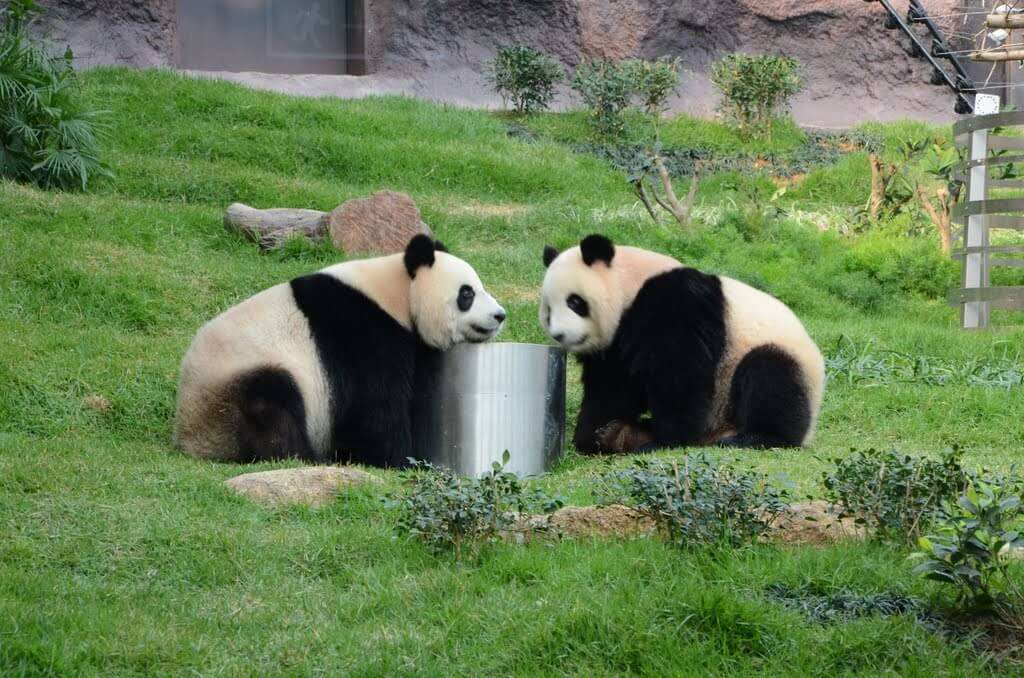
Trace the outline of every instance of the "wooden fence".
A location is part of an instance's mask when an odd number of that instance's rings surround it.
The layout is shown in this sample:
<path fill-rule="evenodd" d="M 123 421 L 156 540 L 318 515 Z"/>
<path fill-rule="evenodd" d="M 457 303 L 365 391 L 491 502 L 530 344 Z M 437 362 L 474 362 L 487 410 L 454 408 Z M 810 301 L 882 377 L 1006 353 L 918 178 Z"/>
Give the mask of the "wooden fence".
<path fill-rule="evenodd" d="M 965 159 L 956 176 L 965 182 L 966 197 L 955 209 L 954 218 L 961 227 L 956 237 L 961 246 L 952 255 L 963 261 L 962 286 L 950 292 L 950 304 L 961 307 L 962 327 L 972 329 L 988 327 L 991 309 L 1024 310 L 1024 286 L 991 286 L 990 274 L 993 267 L 1024 268 L 1024 240 L 1017 239 L 1018 244 L 992 245 L 992 234 L 1009 231 L 1024 232 L 1024 111 L 970 116 L 954 125 L 954 138 Z"/>

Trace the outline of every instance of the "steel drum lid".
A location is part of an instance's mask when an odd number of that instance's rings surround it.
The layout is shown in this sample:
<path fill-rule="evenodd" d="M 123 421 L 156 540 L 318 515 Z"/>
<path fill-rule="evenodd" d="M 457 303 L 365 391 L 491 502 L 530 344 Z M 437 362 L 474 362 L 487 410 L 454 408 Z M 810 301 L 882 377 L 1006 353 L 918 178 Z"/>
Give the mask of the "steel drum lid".
<path fill-rule="evenodd" d="M 505 450 L 510 453 L 510 461 L 506 469 L 520 476 L 536 475 L 545 472 L 564 453 L 566 357 L 562 348 L 536 344 L 509 343 L 462 344 L 447 352 L 438 354 L 433 362 L 420 370 L 413 407 L 414 445 L 416 457 L 467 475 L 477 476 L 491 470 L 493 462 L 500 461 Z"/>

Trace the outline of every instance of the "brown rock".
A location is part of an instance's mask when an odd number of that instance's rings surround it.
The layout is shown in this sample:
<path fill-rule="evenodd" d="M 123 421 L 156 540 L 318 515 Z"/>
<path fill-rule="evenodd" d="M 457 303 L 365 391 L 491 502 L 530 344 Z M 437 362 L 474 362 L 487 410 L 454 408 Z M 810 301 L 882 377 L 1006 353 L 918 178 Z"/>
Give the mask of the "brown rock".
<path fill-rule="evenodd" d="M 97 394 L 92 394 L 87 396 L 83 399 L 82 403 L 85 408 L 99 412 L 109 412 L 112 406 L 108 399 L 101 395 Z"/>
<path fill-rule="evenodd" d="M 317 466 L 249 473 L 237 476 L 225 481 L 225 485 L 255 502 L 272 507 L 294 504 L 303 504 L 316 507 L 330 502 L 345 488 L 356 485 L 382 482 L 376 476 L 352 467 Z"/>
<path fill-rule="evenodd" d="M 403 251 L 411 238 L 420 233 L 431 235 L 429 227 L 422 221 L 419 210 L 412 198 L 405 194 L 391 191 L 380 191 L 369 197 L 347 201 L 328 214 L 328 231 L 334 246 L 348 254 L 363 253 L 389 254 Z"/>

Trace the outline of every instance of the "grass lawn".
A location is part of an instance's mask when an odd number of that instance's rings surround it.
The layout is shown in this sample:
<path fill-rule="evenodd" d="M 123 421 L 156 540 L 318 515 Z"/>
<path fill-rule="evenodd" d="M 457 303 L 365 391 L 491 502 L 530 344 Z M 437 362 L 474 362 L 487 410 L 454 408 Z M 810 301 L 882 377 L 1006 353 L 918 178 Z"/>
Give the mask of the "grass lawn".
<path fill-rule="evenodd" d="M 943 638 L 902 615 L 820 625 L 770 600 L 764 591 L 771 584 L 933 597 L 938 589 L 912 576 L 904 553 L 866 543 L 816 548 L 762 546 L 730 552 L 679 552 L 655 540 L 488 547 L 478 563 L 458 564 L 393 535 L 393 516 L 381 509 L 380 492 L 357 491 L 322 509 L 268 510 L 232 495 L 220 481 L 252 468 L 196 461 L 174 452 L 170 439 L 178 362 L 200 323 L 257 291 L 339 260 L 336 251 L 297 246 L 269 255 L 223 229 L 221 215 L 229 202 L 324 209 L 385 187 L 410 193 L 440 239 L 472 264 L 511 316 L 501 340 L 543 342 L 536 310 L 544 243 L 566 247 L 592 231 L 671 254 L 686 263 L 749 281 L 793 306 L 830 359 L 832 374 L 814 447 L 798 451 L 740 451 L 739 463 L 789 478 L 800 496 L 819 493 L 823 459 L 870 446 L 930 454 L 961 445 L 970 464 L 1006 469 L 1024 461 L 1024 329 L 961 332 L 943 293 L 958 280 L 957 267 L 938 253 L 937 238 L 876 230 L 848 236 L 818 226 L 861 207 L 870 191 L 867 160 L 858 152 L 814 170 L 771 203 L 776 187 L 767 173 L 725 173 L 705 178 L 697 202 L 708 223 L 692 233 L 650 222 L 618 170 L 570 148 L 588 135 L 580 114 L 544 115 L 527 122 L 534 138 L 510 136 L 503 116 L 392 97 L 353 101 L 298 99 L 160 72 L 97 70 L 84 77 L 89 102 L 111 112 L 106 152 L 116 176 L 86 193 L 60 193 L 0 182 L 0 675 L 85 675 L 168 674 L 269 675 L 706 674 L 710 673 L 955 675 L 1020 671 L 976 650 L 967 639 Z M 571 453 L 543 483 L 574 502 L 589 502 L 594 478 L 630 459 L 586 459 Z M 732 153 L 745 145 L 723 125 L 683 117 L 667 124 L 665 142 Z M 866 127 L 894 151 L 897 140 L 945 133 L 916 123 Z M 788 153 L 802 145 L 800 130 L 786 128 L 758 152 Z M 570 414 L 579 403 L 578 371 L 570 373 Z"/>

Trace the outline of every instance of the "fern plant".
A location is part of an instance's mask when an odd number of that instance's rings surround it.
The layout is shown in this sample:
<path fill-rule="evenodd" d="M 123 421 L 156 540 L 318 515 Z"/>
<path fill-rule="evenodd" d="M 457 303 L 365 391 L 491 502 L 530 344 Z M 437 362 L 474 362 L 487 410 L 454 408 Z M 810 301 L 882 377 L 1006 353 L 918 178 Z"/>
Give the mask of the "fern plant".
<path fill-rule="evenodd" d="M 87 188 L 89 180 L 98 175 L 110 176 L 110 172 L 99 157 L 99 119 L 101 112 L 88 110 L 82 103 L 70 48 L 62 55 L 51 54 L 46 45 L 30 36 L 29 27 L 42 11 L 34 0 L 12 0 L 0 9 L 0 176 L 21 181 L 30 181 L 44 188 Z"/>

